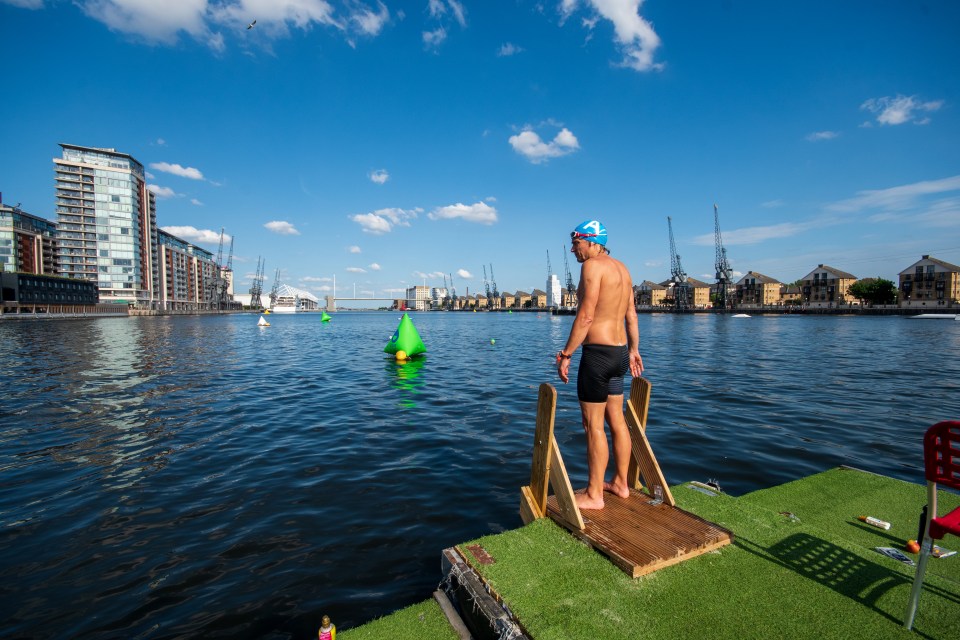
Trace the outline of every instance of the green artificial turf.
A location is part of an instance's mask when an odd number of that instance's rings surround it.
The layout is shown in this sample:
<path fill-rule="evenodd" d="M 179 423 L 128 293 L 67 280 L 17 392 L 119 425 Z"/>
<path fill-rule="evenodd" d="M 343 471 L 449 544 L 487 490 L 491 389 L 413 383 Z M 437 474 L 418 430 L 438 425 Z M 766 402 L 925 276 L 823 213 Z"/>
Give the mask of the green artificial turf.
<path fill-rule="evenodd" d="M 737 498 L 726 495 L 706 495 L 683 484 L 672 489 L 679 506 L 735 532 L 735 543 L 714 551 L 633 580 L 600 554 L 581 543 L 549 519 L 541 519 L 518 529 L 465 542 L 457 546 L 485 581 L 497 592 L 528 634 L 535 640 L 673 638 L 760 639 L 777 638 L 853 639 L 912 638 L 955 640 L 960 637 L 960 555 L 930 562 L 912 634 L 901 625 L 915 569 L 875 552 L 876 546 L 902 547 L 904 541 L 915 537 L 919 511 L 925 501 L 925 487 L 855 470 L 836 469 Z M 343 633 L 343 640 L 371 638 L 455 638 L 437 604 L 431 600 Z M 893 523 L 889 532 L 858 522 L 857 515 L 871 515 Z M 478 543 L 494 560 L 494 564 L 479 564 L 466 548 Z M 960 504 L 960 495 L 941 492 L 941 514 Z M 960 540 L 948 537 L 943 546 L 960 549 Z"/>
<path fill-rule="evenodd" d="M 884 516 L 880 508 L 900 491 L 912 491 L 905 483 L 856 471 L 834 471 L 780 487 L 767 499 L 763 491 L 744 498 L 705 495 L 682 485 L 672 490 L 679 506 L 728 528 L 737 536 L 734 544 L 634 580 L 629 578 L 602 556 L 584 546 L 551 521 L 541 520 L 522 528 L 459 545 L 480 544 L 497 562 L 474 567 L 501 597 L 533 638 L 544 640 L 578 637 L 611 639 L 704 637 L 723 638 L 820 637 L 865 638 L 911 637 L 901 625 L 914 569 L 876 553 L 874 546 L 895 546 L 894 541 L 851 523 L 843 496 L 854 503 L 858 514 Z M 960 639 L 960 584 L 936 569 L 929 572 L 914 628 L 924 638 Z M 935 562 L 956 565 L 960 555 Z"/>
<path fill-rule="evenodd" d="M 412 605 L 385 617 L 377 619 L 355 628 L 338 632 L 338 640 L 379 640 L 383 639 L 398 640 L 458 640 L 458 636 L 450 626 L 440 607 L 435 600 L 431 599 L 420 603 Z"/>

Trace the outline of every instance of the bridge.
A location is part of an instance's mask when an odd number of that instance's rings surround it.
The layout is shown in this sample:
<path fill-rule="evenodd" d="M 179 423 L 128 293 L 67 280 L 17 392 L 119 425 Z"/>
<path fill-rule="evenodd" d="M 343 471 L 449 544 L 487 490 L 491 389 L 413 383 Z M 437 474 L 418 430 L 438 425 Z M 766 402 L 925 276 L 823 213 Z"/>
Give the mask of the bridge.
<path fill-rule="evenodd" d="M 395 302 L 399 300 L 404 300 L 408 307 L 414 307 L 418 301 L 416 298 L 409 298 L 401 296 L 385 297 L 344 297 L 329 295 L 325 296 L 326 304 L 326 310 L 332 312 L 336 310 L 336 305 L 337 301 L 382 301 Z M 429 305 L 433 301 L 420 299 L 419 301 Z"/>

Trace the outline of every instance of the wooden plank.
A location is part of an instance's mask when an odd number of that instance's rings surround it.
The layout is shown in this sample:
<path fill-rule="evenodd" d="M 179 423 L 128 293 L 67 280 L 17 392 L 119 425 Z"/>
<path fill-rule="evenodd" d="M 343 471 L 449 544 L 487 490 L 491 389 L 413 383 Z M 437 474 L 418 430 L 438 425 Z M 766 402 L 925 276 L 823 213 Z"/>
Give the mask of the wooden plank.
<path fill-rule="evenodd" d="M 547 383 L 542 383 L 539 388 L 530 486 L 532 498 L 538 512 L 545 513 L 548 490 L 548 480 L 550 476 L 551 454 L 552 449 L 551 444 L 554 440 L 554 427 L 557 393 L 555 388 Z"/>
<path fill-rule="evenodd" d="M 566 470 L 556 440 L 551 438 L 551 450 L 550 481 L 555 493 L 554 497 L 558 505 L 557 515 L 563 519 L 567 526 L 581 531 L 584 527 L 584 522 L 576 502 L 575 495 Z M 543 509 L 546 513 L 546 502 Z"/>
<path fill-rule="evenodd" d="M 631 409 L 635 414 L 641 430 L 645 432 L 650 400 L 651 383 L 646 378 L 634 378 L 631 382 L 630 394 L 628 395 L 626 416 L 630 415 Z M 641 472 L 636 456 L 631 454 L 628 471 L 627 480 L 627 486 L 639 490 L 643 488 L 640 478 Z"/>
<path fill-rule="evenodd" d="M 520 512 L 521 518 L 524 524 L 528 524 L 539 518 L 545 517 L 545 512 L 540 510 L 533 497 L 530 486 L 521 487 Z"/>
<path fill-rule="evenodd" d="M 632 490 L 630 498 L 624 499 L 611 494 L 605 494 L 605 509 L 584 511 L 584 529 L 575 529 L 559 517 L 558 506 L 553 496 L 548 501 L 548 515 L 579 538 L 605 555 L 617 566 L 633 577 L 638 577 L 732 543 L 733 535 L 730 531 L 681 509 L 664 504 L 654 505 L 646 494 Z"/>
<path fill-rule="evenodd" d="M 631 392 L 625 416 L 631 438 L 632 455 L 631 460 L 631 472 L 637 474 L 628 476 L 628 482 L 635 490 L 640 488 L 637 475 L 641 476 L 650 496 L 655 496 L 656 486 L 660 488 L 662 501 L 671 506 L 675 506 L 675 501 L 645 433 L 651 385 L 645 378 L 634 378 L 631 385 Z M 632 471 L 635 463 L 637 471 Z"/>

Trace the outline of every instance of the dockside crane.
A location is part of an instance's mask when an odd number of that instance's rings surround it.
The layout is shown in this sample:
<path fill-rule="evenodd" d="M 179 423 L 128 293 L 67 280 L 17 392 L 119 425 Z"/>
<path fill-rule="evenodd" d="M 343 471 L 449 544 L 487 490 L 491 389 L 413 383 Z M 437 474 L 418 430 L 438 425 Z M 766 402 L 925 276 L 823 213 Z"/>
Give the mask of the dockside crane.
<path fill-rule="evenodd" d="M 220 276 L 219 305 L 221 309 L 229 306 L 228 299 L 228 291 L 232 278 L 232 266 L 234 239 L 231 236 L 230 243 L 229 253 L 226 267 L 220 267 Z"/>
<path fill-rule="evenodd" d="M 733 298 L 732 291 L 733 287 L 732 276 L 732 269 L 728 261 L 725 248 L 723 247 L 718 214 L 718 206 L 714 203 L 715 235 L 715 245 L 716 253 L 715 257 L 716 279 L 716 291 L 715 308 L 724 309 L 731 308 L 733 304 Z"/>
<path fill-rule="evenodd" d="M 490 275 L 492 291 L 493 298 L 496 300 L 499 300 L 500 296 L 496 283 L 494 276 L 493 267 L 491 262 L 490 267 Z"/>
<path fill-rule="evenodd" d="M 258 256 L 258 265 L 250 291 L 251 298 L 250 305 L 252 309 L 259 309 L 263 308 L 261 299 L 264 274 L 264 262 L 262 256 Z"/>
<path fill-rule="evenodd" d="M 574 300 L 576 291 L 573 281 L 571 272 L 568 264 L 566 247 L 563 245 L 564 266 L 565 278 L 565 285 L 567 297 L 566 303 L 570 304 L 574 304 Z"/>
<path fill-rule="evenodd" d="M 483 268 L 484 280 L 485 293 L 486 297 L 486 302 L 487 308 L 490 308 L 492 304 L 490 284 L 487 278 L 486 270 L 486 266 L 484 264 Z"/>
<path fill-rule="evenodd" d="M 671 258 L 671 279 L 673 284 L 674 304 L 676 310 L 681 311 L 688 309 L 689 304 L 689 292 L 690 286 L 687 280 L 687 276 L 681 265 L 680 258 L 676 251 L 671 216 L 667 217 L 668 222 L 669 238 Z"/>
<path fill-rule="evenodd" d="M 452 275 L 450 272 L 450 286 L 451 306 L 451 310 L 454 310 L 456 307 L 457 297 L 455 289 L 454 282 Z"/>
<path fill-rule="evenodd" d="M 274 307 L 277 299 L 279 290 L 280 282 L 280 269 L 278 268 L 275 273 L 275 277 L 272 289 L 270 295 L 270 308 Z"/>

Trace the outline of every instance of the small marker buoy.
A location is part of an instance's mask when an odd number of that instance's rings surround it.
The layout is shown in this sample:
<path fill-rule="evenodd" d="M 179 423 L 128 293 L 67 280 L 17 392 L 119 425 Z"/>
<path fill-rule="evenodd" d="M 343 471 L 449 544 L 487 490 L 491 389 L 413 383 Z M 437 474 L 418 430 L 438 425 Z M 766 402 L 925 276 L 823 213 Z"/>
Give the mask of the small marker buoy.
<path fill-rule="evenodd" d="M 496 340 L 492 338 L 490 340 L 490 344 L 493 345 L 496 343 Z"/>

